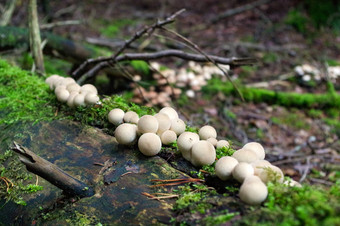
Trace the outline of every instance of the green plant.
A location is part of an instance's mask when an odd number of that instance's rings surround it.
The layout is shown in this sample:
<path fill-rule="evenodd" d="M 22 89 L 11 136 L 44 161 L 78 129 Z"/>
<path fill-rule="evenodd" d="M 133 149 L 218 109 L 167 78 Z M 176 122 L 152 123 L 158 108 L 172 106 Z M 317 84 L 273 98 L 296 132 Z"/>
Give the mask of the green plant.
<path fill-rule="evenodd" d="M 307 16 L 303 14 L 300 10 L 293 8 L 288 13 L 285 19 L 284 20 L 285 23 L 292 26 L 299 32 L 305 34 L 307 30 L 307 26 L 308 20 Z"/>

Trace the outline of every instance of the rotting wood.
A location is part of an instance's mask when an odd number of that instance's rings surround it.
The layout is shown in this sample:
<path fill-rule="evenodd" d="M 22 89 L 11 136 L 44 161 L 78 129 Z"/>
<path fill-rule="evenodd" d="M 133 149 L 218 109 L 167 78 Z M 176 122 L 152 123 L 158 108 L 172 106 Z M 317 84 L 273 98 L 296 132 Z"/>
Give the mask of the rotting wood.
<path fill-rule="evenodd" d="M 19 158 L 22 163 L 26 165 L 27 170 L 35 174 L 40 176 L 54 185 L 61 189 L 66 193 L 72 196 L 87 197 L 94 195 L 94 190 L 90 187 L 84 183 L 76 179 L 70 175 L 65 172 L 54 164 L 38 156 L 34 153 L 26 148 L 20 145 L 13 141 L 13 145 L 10 149 L 18 154 L 19 154 Z"/>

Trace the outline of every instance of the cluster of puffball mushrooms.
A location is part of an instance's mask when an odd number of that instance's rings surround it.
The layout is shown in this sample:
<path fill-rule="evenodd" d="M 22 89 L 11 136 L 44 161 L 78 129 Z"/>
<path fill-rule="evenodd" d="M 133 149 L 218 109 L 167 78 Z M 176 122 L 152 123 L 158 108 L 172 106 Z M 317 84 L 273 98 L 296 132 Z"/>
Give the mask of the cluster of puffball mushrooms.
<path fill-rule="evenodd" d="M 98 92 L 95 86 L 91 84 L 85 84 L 82 86 L 78 85 L 73 78 L 67 77 L 67 78 L 57 75 L 53 75 L 49 77 L 44 81 L 49 85 L 51 90 L 53 90 L 59 102 L 66 103 L 70 108 L 95 104 L 99 101 Z"/>
<path fill-rule="evenodd" d="M 198 134 L 193 132 L 185 132 L 186 126 L 183 120 L 179 119 L 178 114 L 172 107 L 164 107 L 156 115 L 144 115 L 140 119 L 136 112 L 131 111 L 125 112 L 118 108 L 111 110 L 108 115 L 108 120 L 117 127 L 115 131 L 115 138 L 119 144 L 127 145 L 131 145 L 137 142 L 139 150 L 146 156 L 153 156 L 159 153 L 163 145 L 169 145 L 176 141 L 179 150 L 184 158 L 189 161 L 195 166 L 200 167 L 204 165 L 210 165 L 214 163 L 216 159 L 216 152 L 215 148 L 229 147 L 229 142 L 225 140 L 217 140 L 217 132 L 212 126 L 206 125 L 199 129 Z M 282 170 L 265 160 L 265 151 L 261 144 L 255 142 L 251 142 L 244 145 L 242 149 L 238 150 L 231 156 L 224 156 L 217 161 L 215 167 L 215 174 L 222 180 L 227 180 L 232 177 L 241 183 L 239 194 L 241 200 L 250 205 L 257 205 L 261 203 L 266 199 L 268 192 L 266 184 L 270 181 L 283 183 L 284 176 Z M 301 186 L 297 181 L 288 181 L 288 186 Z"/>
<path fill-rule="evenodd" d="M 138 142 L 138 148 L 145 156 L 153 156 L 159 153 L 163 145 L 170 145 L 177 141 L 178 148 L 184 158 L 189 161 L 195 166 L 200 167 L 206 165 L 212 165 L 216 159 L 216 148 L 229 147 L 229 142 L 225 140 L 217 140 L 217 132 L 212 126 L 206 125 L 199 129 L 198 133 L 190 132 L 186 131 L 186 125 L 184 121 L 180 119 L 176 110 L 170 107 L 164 107 L 156 115 L 145 115 L 140 118 L 136 112 L 131 111 L 125 112 L 118 108 L 113 109 L 108 113 L 108 121 L 116 126 L 115 137 L 118 143 L 124 145 L 132 145 Z M 283 182 L 284 176 L 281 169 L 264 160 L 265 156 L 265 151 L 261 144 L 255 142 L 251 142 L 244 145 L 241 149 L 236 151 L 232 156 L 224 156 L 217 160 L 215 167 L 215 174 L 223 181 L 233 178 L 242 184 L 239 191 L 239 196 L 241 200 L 250 205 L 257 205 L 261 203 L 266 199 L 268 192 L 266 184 L 271 181 L 275 181 L 281 183 L 286 183 L 287 186 L 302 186 L 297 182 L 293 180 Z M 60 102 L 65 103 L 70 107 L 82 106 L 100 103 L 97 90 L 93 85 L 87 84 L 80 86 L 71 78 L 65 78 L 57 75 L 53 75 L 48 78 L 45 81 L 55 93 L 57 98 Z"/>

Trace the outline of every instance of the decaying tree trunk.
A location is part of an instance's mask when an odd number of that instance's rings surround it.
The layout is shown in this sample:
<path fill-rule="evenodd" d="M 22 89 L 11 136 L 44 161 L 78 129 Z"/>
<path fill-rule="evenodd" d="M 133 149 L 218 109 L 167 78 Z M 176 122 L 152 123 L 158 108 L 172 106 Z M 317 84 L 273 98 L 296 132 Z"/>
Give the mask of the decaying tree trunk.
<path fill-rule="evenodd" d="M 55 165 L 44 159 L 38 156 L 34 153 L 26 148 L 19 145 L 15 142 L 13 142 L 13 147 L 11 147 L 11 150 L 19 154 L 20 161 L 26 165 L 27 170 L 35 174 L 40 176 L 54 185 L 61 189 L 66 193 L 72 196 L 89 197 L 93 195 L 94 193 L 93 189 L 88 186 L 82 182 L 74 178 Z"/>

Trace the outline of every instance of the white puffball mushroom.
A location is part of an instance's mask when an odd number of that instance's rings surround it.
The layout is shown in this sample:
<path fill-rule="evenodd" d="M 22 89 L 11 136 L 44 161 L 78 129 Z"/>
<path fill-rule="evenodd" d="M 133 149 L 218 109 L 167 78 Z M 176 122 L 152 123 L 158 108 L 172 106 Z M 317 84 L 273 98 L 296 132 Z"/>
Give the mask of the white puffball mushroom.
<path fill-rule="evenodd" d="M 246 144 L 245 144 L 242 149 L 247 149 L 251 150 L 255 152 L 259 159 L 264 159 L 265 157 L 265 151 L 263 147 L 260 143 L 254 142 L 250 142 Z"/>
<path fill-rule="evenodd" d="M 143 115 L 139 120 L 137 125 L 138 127 L 138 132 L 142 134 L 145 133 L 156 133 L 158 129 L 159 125 L 157 118 L 151 115 Z"/>
<path fill-rule="evenodd" d="M 75 91 L 79 92 L 80 90 L 80 85 L 79 85 L 76 83 L 71 83 L 67 85 L 66 88 L 69 92 Z"/>
<path fill-rule="evenodd" d="M 247 176 L 255 175 L 254 174 L 254 170 L 252 166 L 249 163 L 245 162 L 239 162 L 234 168 L 232 173 L 234 180 L 235 178 L 238 182 L 242 183 Z"/>
<path fill-rule="evenodd" d="M 167 130 L 163 132 L 160 136 L 162 143 L 162 144 L 166 145 L 170 145 L 172 143 L 176 141 L 177 137 L 176 133 L 174 131 L 170 130 Z"/>
<path fill-rule="evenodd" d="M 215 148 L 217 144 L 217 142 L 218 142 L 216 138 L 210 137 L 212 138 L 208 138 L 207 141 L 211 143 Z"/>
<path fill-rule="evenodd" d="M 56 96 L 58 100 L 59 101 L 63 103 L 67 102 L 68 99 L 70 95 L 69 91 L 65 90 L 67 89 L 61 89 L 63 90 L 59 90 L 56 94 Z"/>
<path fill-rule="evenodd" d="M 177 142 L 178 148 L 182 154 L 182 155 L 186 160 L 190 161 L 191 159 L 191 149 L 193 145 L 199 141 L 199 137 L 198 134 L 191 132 L 184 132 L 178 137 Z"/>
<path fill-rule="evenodd" d="M 55 74 L 53 75 L 52 75 L 45 79 L 45 84 L 46 82 L 49 86 L 51 84 L 53 80 L 60 78 L 61 76 Z"/>
<path fill-rule="evenodd" d="M 134 143 L 137 137 L 137 126 L 133 124 L 127 123 L 123 123 L 116 128 L 115 133 L 115 137 L 118 143 L 121 144 L 126 145 L 130 145 Z"/>
<path fill-rule="evenodd" d="M 153 156 L 158 154 L 161 149 L 162 145 L 161 140 L 159 137 L 159 136 L 154 133 L 145 133 L 139 138 L 138 143 L 138 147 L 139 149 L 144 155 L 149 156 Z"/>
<path fill-rule="evenodd" d="M 244 162 L 251 163 L 259 159 L 255 152 L 252 151 L 247 149 L 241 149 L 234 152 L 235 153 L 231 156 L 235 158 L 240 162 Z"/>
<path fill-rule="evenodd" d="M 283 184 L 289 187 L 297 187 L 301 188 L 302 186 L 300 183 L 294 180 L 285 180 Z"/>
<path fill-rule="evenodd" d="M 176 110 L 171 107 L 166 107 L 162 108 L 159 112 L 159 113 L 163 113 L 169 116 L 170 120 L 176 119 L 178 118 L 178 114 Z"/>
<path fill-rule="evenodd" d="M 183 120 L 182 120 L 178 118 L 176 119 L 171 120 L 171 125 L 170 130 L 174 131 L 177 134 L 175 135 L 179 135 L 182 134 L 185 130 L 186 126 Z"/>
<path fill-rule="evenodd" d="M 269 161 L 265 160 L 257 160 L 251 163 L 251 165 L 252 165 L 254 169 L 254 173 L 255 175 L 259 175 L 260 171 L 261 172 L 264 167 L 269 166 L 272 164 Z"/>
<path fill-rule="evenodd" d="M 284 177 L 283 173 L 281 169 L 273 165 L 263 167 L 261 170 L 260 169 L 257 175 L 258 176 L 260 177 L 262 181 L 266 184 L 270 181 L 273 182 L 283 183 Z"/>
<path fill-rule="evenodd" d="M 67 78 L 60 79 L 58 83 L 55 83 L 55 87 L 61 85 L 67 86 L 68 85 L 74 83 L 76 83 L 74 79 L 69 77 L 65 77 Z"/>
<path fill-rule="evenodd" d="M 116 109 L 113 109 L 109 112 L 108 117 L 109 122 L 115 125 L 116 126 L 120 125 L 121 123 L 122 125 L 123 119 L 125 114 L 124 111 L 118 108 L 114 108 Z"/>
<path fill-rule="evenodd" d="M 153 116 L 158 120 L 159 125 L 157 133 L 160 134 L 161 134 L 165 131 L 170 129 L 171 123 L 171 121 L 168 115 L 163 113 L 158 113 Z"/>
<path fill-rule="evenodd" d="M 216 148 L 220 148 L 224 147 L 228 148 L 230 145 L 228 141 L 224 140 L 219 140 L 216 145 Z"/>
<path fill-rule="evenodd" d="M 83 94 L 79 94 L 75 96 L 73 100 L 74 106 L 78 107 L 79 106 L 85 106 L 85 96 Z"/>
<path fill-rule="evenodd" d="M 262 203 L 267 198 L 268 192 L 267 186 L 262 182 L 257 180 L 255 175 L 254 177 L 250 176 L 249 178 L 249 180 L 248 181 L 248 177 L 241 186 L 239 192 L 239 196 L 241 200 L 247 204 L 252 205 L 258 205 Z"/>
<path fill-rule="evenodd" d="M 95 86 L 91 84 L 83 84 L 85 85 L 81 86 L 80 91 L 82 93 L 88 92 L 96 94 L 98 94 L 98 92 Z"/>
<path fill-rule="evenodd" d="M 75 92 L 71 92 L 67 100 L 67 105 L 72 108 L 74 107 L 74 100 L 75 96 L 76 96 L 80 93 L 73 91 Z"/>
<path fill-rule="evenodd" d="M 85 103 L 90 105 L 95 104 L 99 101 L 99 98 L 97 94 L 91 93 L 84 93 L 85 95 Z"/>
<path fill-rule="evenodd" d="M 195 166 L 211 165 L 215 161 L 216 157 L 216 152 L 214 147 L 210 142 L 203 140 L 197 142 L 192 146 L 191 151 L 191 163 Z"/>
<path fill-rule="evenodd" d="M 129 123 L 137 124 L 139 119 L 139 117 L 137 113 L 133 111 L 129 111 L 125 113 L 123 120 L 124 122 Z"/>
<path fill-rule="evenodd" d="M 199 132 L 199 136 L 201 140 L 208 140 L 206 139 L 213 137 L 211 138 L 215 138 L 217 137 L 217 133 L 214 127 L 207 125 L 200 128 Z"/>
<path fill-rule="evenodd" d="M 235 158 L 228 156 L 224 156 L 217 161 L 215 167 L 215 172 L 217 176 L 218 177 L 222 180 L 224 181 L 228 179 L 231 175 L 234 168 L 238 163 L 238 162 Z"/>
<path fill-rule="evenodd" d="M 51 90 L 54 90 L 64 78 L 60 76 L 58 77 L 54 77 L 54 78 L 50 80 L 50 84 L 49 85 Z"/>

